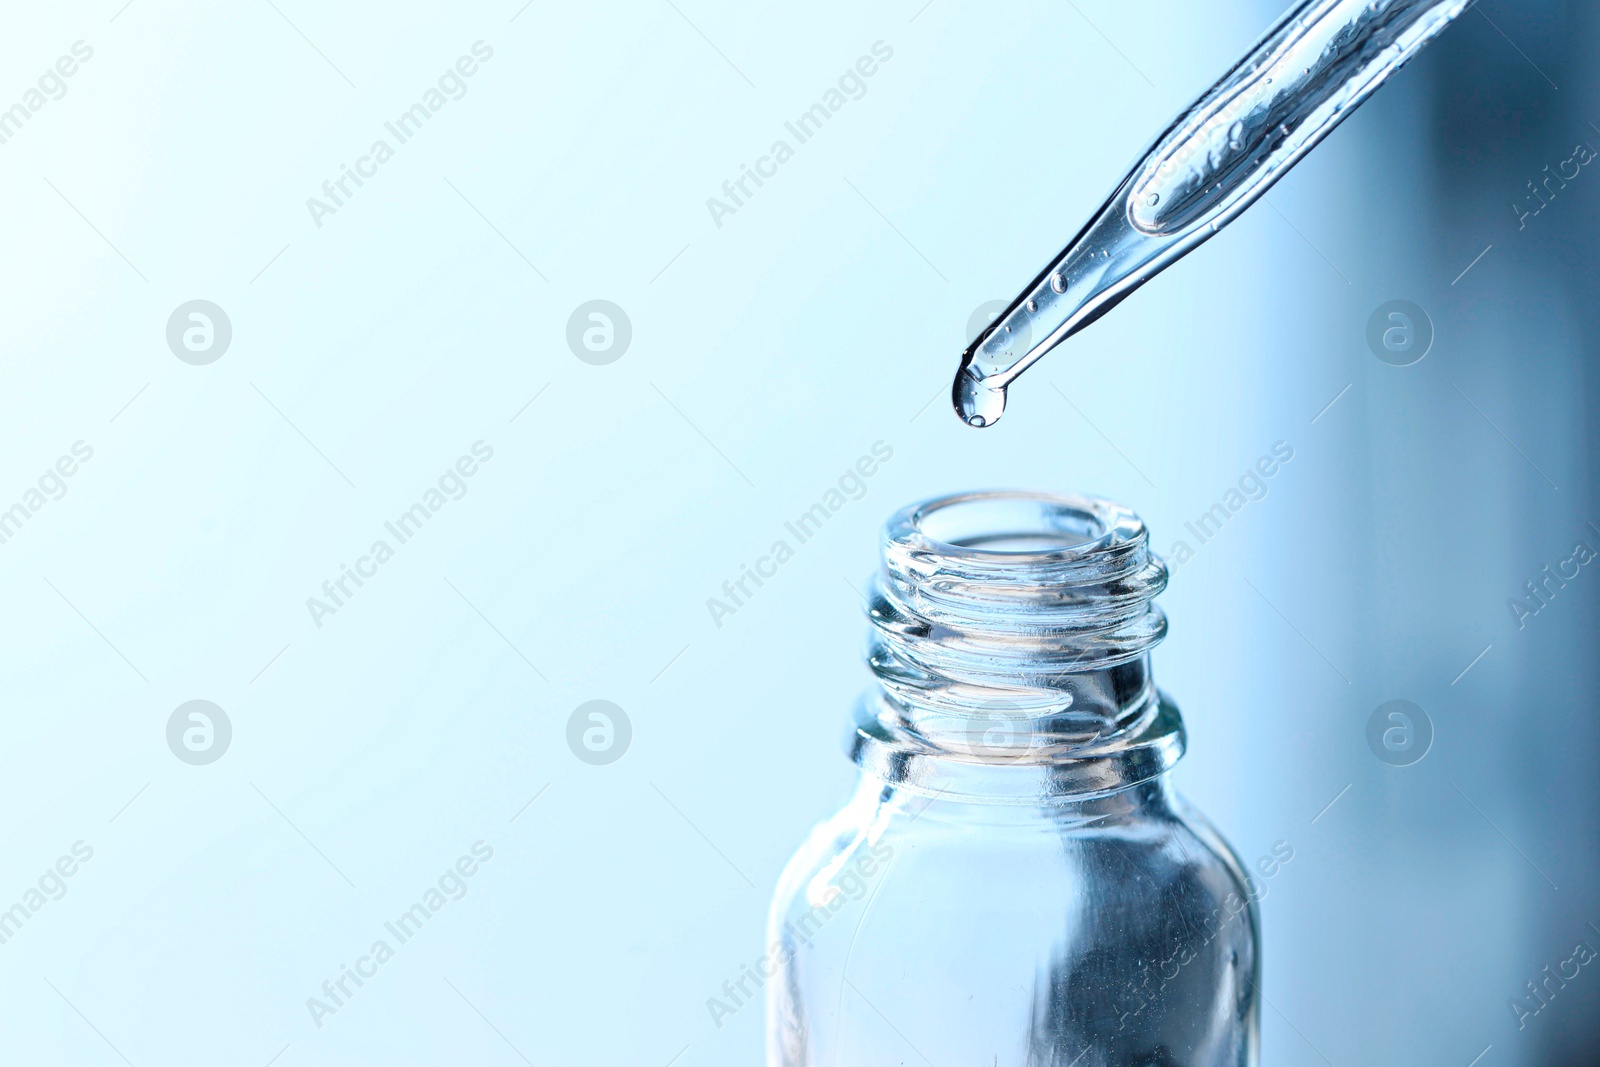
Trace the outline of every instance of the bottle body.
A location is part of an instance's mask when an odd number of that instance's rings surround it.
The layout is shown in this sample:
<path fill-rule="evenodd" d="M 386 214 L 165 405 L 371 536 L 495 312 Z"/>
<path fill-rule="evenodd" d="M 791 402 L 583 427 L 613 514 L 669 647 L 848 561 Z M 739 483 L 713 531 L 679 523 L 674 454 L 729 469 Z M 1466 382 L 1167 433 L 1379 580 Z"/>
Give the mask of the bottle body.
<path fill-rule="evenodd" d="M 767 943 L 777 948 L 778 973 L 767 982 L 769 1067 L 858 1067 L 921 1062 L 1073 1067 L 1247 1067 L 1256 1063 L 1258 957 L 1256 912 L 1248 879 L 1219 834 L 1172 795 L 1164 776 L 1094 799 L 1028 806 L 943 798 L 888 783 L 865 770 L 854 795 L 841 811 L 819 825 L 784 870 L 772 909 Z"/>
<path fill-rule="evenodd" d="M 1166 778 L 1186 743 L 1180 714 L 1153 683 L 1149 651 L 1166 633 L 1165 618 L 1152 602 L 1167 578 L 1138 516 L 1104 500 L 1043 494 L 974 492 L 913 505 L 890 518 L 869 600 L 870 641 L 866 658 L 878 685 L 857 707 L 848 748 L 862 775 L 848 804 L 817 826 L 781 876 L 770 915 L 766 977 L 768 1067 L 873 1067 L 905 1063 L 1029 1067 L 1254 1067 L 1258 1058 L 1259 940 L 1253 885 L 1220 835 L 1173 794 Z"/>

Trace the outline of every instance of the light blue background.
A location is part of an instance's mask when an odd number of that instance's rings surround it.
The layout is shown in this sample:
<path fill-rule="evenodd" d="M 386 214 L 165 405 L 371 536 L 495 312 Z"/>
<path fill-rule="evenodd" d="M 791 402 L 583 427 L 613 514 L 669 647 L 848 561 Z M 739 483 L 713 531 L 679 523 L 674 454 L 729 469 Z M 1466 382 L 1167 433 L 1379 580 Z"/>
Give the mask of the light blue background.
<path fill-rule="evenodd" d="M 945 397 L 975 307 L 1013 294 L 1076 230 L 1154 133 L 1256 38 L 1280 4 L 926 4 L 501 3 L 406 7 L 116 0 L 9 9 L 0 38 L 1 106 L 82 39 L 94 56 L 0 151 L 4 256 L 0 506 L 10 506 L 78 439 L 95 455 L 0 551 L 0 908 L 81 839 L 95 854 L 0 952 L 0 1062 L 23 1064 L 754 1064 L 763 1053 L 758 1009 L 713 1026 L 704 1001 L 762 952 L 766 899 L 785 858 L 852 781 L 836 741 L 864 675 L 858 586 L 873 566 L 877 526 L 902 503 L 957 489 L 1003 485 L 1097 492 L 1135 507 L 1164 551 L 1279 440 L 1295 458 L 1172 579 L 1157 676 L 1186 711 L 1192 745 L 1176 781 L 1251 861 L 1285 840 L 1296 850 L 1265 900 L 1265 1063 L 1448 1065 L 1577 1062 L 1599 1042 L 1600 975 L 1589 968 L 1520 1032 L 1506 1002 L 1600 923 L 1596 878 L 1595 571 L 1589 567 L 1519 632 L 1505 600 L 1595 532 L 1593 240 L 1600 178 L 1584 175 L 1520 232 L 1508 204 L 1583 137 L 1598 145 L 1594 18 L 1548 2 L 1473 11 L 1257 207 L 1020 381 L 1004 423 L 979 433 L 957 423 Z M 495 456 L 342 610 L 315 627 L 305 603 L 480 439 Z M 480 839 L 495 856 L 342 1010 L 315 1025 L 305 1003 Z M 895 456 L 745 607 L 716 628 L 704 604 L 881 439 Z M 745 206 L 715 226 L 704 204 L 880 40 L 894 56 Z M 479 39 L 494 57 L 320 229 L 305 205 Z M 1423 705 L 1438 736 L 1421 764 L 1387 768 L 1365 746 L 1367 715 L 1393 697 Z M 1397 370 L 1365 347 L 1367 315 L 1393 297 L 1419 302 L 1438 330 L 1427 359 Z M 564 741 L 571 710 L 603 697 L 631 716 L 632 748 L 610 767 L 580 763 Z M 221 761 L 190 767 L 166 748 L 167 716 L 197 697 L 225 708 L 235 736 Z M 163 337 L 172 309 L 200 297 L 227 310 L 232 347 L 209 367 L 179 362 Z M 626 309 L 634 340 L 616 364 L 591 367 L 566 348 L 568 315 L 596 297 Z"/>

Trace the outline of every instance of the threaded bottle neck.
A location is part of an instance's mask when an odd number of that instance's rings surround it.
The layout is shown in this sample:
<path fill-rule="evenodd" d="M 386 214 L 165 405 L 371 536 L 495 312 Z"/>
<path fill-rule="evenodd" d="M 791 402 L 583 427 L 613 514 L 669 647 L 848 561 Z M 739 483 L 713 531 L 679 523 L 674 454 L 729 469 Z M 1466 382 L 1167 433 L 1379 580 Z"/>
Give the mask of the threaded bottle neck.
<path fill-rule="evenodd" d="M 882 691 L 864 705 L 858 727 L 928 757 L 988 765 L 1058 765 L 1099 760 L 1147 734 L 1163 710 L 1151 676 L 1148 651 L 1166 635 L 1166 618 L 1152 600 L 1166 585 L 1167 567 L 1151 550 L 1142 520 L 1124 507 L 1098 498 L 1008 491 L 954 494 L 905 508 L 891 518 L 883 531 L 882 564 L 871 589 L 868 662 Z M 1181 752 L 1181 729 L 1171 708 L 1170 732 Z"/>

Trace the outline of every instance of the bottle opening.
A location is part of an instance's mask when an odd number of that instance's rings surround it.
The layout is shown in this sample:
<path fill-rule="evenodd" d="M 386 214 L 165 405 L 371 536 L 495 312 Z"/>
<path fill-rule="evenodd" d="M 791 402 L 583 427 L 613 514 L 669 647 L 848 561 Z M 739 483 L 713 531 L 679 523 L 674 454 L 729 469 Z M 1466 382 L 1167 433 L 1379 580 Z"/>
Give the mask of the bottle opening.
<path fill-rule="evenodd" d="M 1084 509 L 1071 500 L 1040 493 L 995 491 L 963 494 L 930 502 L 912 512 L 911 523 L 928 539 L 959 549 L 998 554 L 1033 554 L 1085 548 L 1107 533 L 1106 518 Z"/>
<path fill-rule="evenodd" d="M 1001 490 L 955 494 L 903 508 L 887 522 L 882 539 L 882 567 L 876 581 L 889 619 L 904 617 L 947 628 L 951 633 L 922 635 L 926 642 L 966 645 L 965 639 L 988 635 L 973 652 L 1006 667 L 1020 654 L 1052 661 L 1038 664 L 1062 670 L 1076 657 L 1088 670 L 1140 655 L 1164 636 L 1164 616 L 1150 603 L 1166 584 L 1166 566 L 1150 551 L 1148 534 L 1141 520 L 1130 509 L 1097 497 Z"/>
<path fill-rule="evenodd" d="M 955 494 L 903 508 L 884 527 L 881 568 L 873 581 L 868 613 L 872 628 L 867 660 L 881 691 L 868 703 L 875 737 L 914 748 L 928 758 L 965 763 L 1046 766 L 1096 759 L 1147 729 L 1161 711 L 1147 653 L 1165 634 L 1167 621 L 1152 599 L 1165 587 L 1167 568 L 1150 550 L 1148 532 L 1133 511 L 1105 499 L 1064 494 L 1002 490 Z"/>

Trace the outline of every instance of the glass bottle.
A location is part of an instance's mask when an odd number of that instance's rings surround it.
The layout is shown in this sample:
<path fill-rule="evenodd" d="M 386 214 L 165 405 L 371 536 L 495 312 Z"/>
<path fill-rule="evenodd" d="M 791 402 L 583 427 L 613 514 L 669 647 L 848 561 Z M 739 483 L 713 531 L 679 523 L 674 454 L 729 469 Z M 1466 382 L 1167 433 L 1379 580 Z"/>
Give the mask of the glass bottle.
<path fill-rule="evenodd" d="M 768 1067 L 1002 1067 L 1249 1067 L 1258 1061 L 1258 922 L 1251 882 L 1221 836 L 1173 793 L 1165 776 L 1185 748 L 1179 710 L 1152 683 L 1149 650 L 1165 636 L 1166 619 L 1151 599 L 1166 586 L 1166 570 L 1137 515 L 1104 499 L 1018 492 L 951 495 L 906 508 L 889 520 L 871 593 L 868 661 L 878 685 L 858 704 L 848 746 L 861 778 L 844 808 L 817 826 L 781 875 L 770 918 L 766 989 Z"/>

